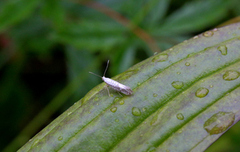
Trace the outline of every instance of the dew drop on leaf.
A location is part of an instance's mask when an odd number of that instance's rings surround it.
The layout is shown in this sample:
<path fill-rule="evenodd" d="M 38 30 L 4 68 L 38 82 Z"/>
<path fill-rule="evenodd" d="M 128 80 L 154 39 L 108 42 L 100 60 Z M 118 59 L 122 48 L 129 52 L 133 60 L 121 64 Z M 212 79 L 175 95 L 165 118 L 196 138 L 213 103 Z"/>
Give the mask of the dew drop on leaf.
<path fill-rule="evenodd" d="M 116 97 L 114 100 L 114 102 L 120 101 L 118 100 L 121 98 Z"/>
<path fill-rule="evenodd" d="M 198 39 L 200 37 L 198 36 L 194 36 L 193 39 Z"/>
<path fill-rule="evenodd" d="M 229 128 L 234 122 L 235 118 L 235 114 L 231 112 L 219 112 L 217 113 L 212 116 L 205 122 L 203 126 L 206 131 L 210 134 L 218 134 L 223 132 L 227 130 L 227 128 Z"/>
<path fill-rule="evenodd" d="M 184 119 L 184 117 L 182 113 L 179 113 L 176 115 L 177 119 L 182 120 Z"/>
<path fill-rule="evenodd" d="M 64 138 L 61 136 L 59 136 L 58 139 L 60 141 Z"/>
<path fill-rule="evenodd" d="M 188 62 L 185 63 L 186 66 L 190 66 L 190 63 Z"/>
<path fill-rule="evenodd" d="M 183 82 L 179 81 L 173 81 L 172 84 L 173 87 L 177 89 L 181 89 L 183 86 Z"/>
<path fill-rule="evenodd" d="M 152 62 L 157 62 L 155 61 L 159 62 L 163 62 L 167 60 L 168 59 L 168 55 L 166 54 L 161 54 L 157 56 L 152 59 Z"/>
<path fill-rule="evenodd" d="M 109 110 L 114 113 L 117 111 L 117 107 L 114 107 Z"/>
<path fill-rule="evenodd" d="M 119 119 L 115 119 L 115 122 L 119 122 Z"/>
<path fill-rule="evenodd" d="M 223 79 L 227 81 L 231 81 L 237 79 L 239 76 L 240 75 L 238 71 L 232 70 L 228 70 L 230 71 L 226 71 L 223 76 Z"/>
<path fill-rule="evenodd" d="M 200 98 L 202 98 L 206 96 L 209 92 L 210 91 L 206 88 L 202 88 L 204 87 L 200 88 L 195 92 L 195 95 Z"/>
<path fill-rule="evenodd" d="M 155 92 L 153 95 L 153 97 L 157 97 L 158 96 Z"/>
<path fill-rule="evenodd" d="M 215 34 L 211 31 L 207 31 L 203 33 L 203 36 L 206 37 L 210 37 L 214 35 Z"/>
<path fill-rule="evenodd" d="M 135 116 L 140 116 L 141 114 L 141 112 L 139 108 L 133 107 L 132 110 L 132 114 Z"/>
<path fill-rule="evenodd" d="M 118 102 L 120 103 L 118 104 L 123 105 L 125 103 L 124 100 L 122 100 Z"/>
<path fill-rule="evenodd" d="M 227 47 L 225 45 L 221 45 L 223 46 L 219 46 L 217 49 L 221 52 L 222 55 L 227 55 Z"/>

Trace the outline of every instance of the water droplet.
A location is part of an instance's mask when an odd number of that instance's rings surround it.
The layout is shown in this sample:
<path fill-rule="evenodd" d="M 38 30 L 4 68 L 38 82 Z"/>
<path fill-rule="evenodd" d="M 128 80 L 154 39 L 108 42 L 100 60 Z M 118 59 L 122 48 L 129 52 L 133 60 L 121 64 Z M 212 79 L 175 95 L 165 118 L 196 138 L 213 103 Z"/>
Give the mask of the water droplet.
<path fill-rule="evenodd" d="M 121 98 L 117 97 L 114 99 L 114 102 L 120 101 L 118 100 Z"/>
<path fill-rule="evenodd" d="M 118 104 L 123 105 L 125 103 L 124 100 L 122 100 L 118 102 L 120 103 Z"/>
<path fill-rule="evenodd" d="M 184 131 L 181 129 L 177 132 L 180 134 Z"/>
<path fill-rule="evenodd" d="M 168 49 L 171 51 L 174 49 L 172 48 Z"/>
<path fill-rule="evenodd" d="M 200 98 L 202 98 L 206 96 L 209 92 L 210 91 L 206 88 L 202 88 L 204 87 L 200 88 L 195 92 L 195 95 Z"/>
<path fill-rule="evenodd" d="M 132 114 L 135 116 L 140 116 L 141 114 L 141 112 L 139 108 L 133 107 L 132 110 Z"/>
<path fill-rule="evenodd" d="M 177 119 L 182 120 L 184 119 L 184 117 L 182 113 L 179 113 L 176 115 Z"/>
<path fill-rule="evenodd" d="M 158 62 L 162 62 L 167 60 L 168 59 L 168 55 L 166 54 L 161 54 L 160 56 L 159 54 L 159 58 Z"/>
<path fill-rule="evenodd" d="M 157 97 L 158 96 L 155 92 L 153 95 L 153 97 Z"/>
<path fill-rule="evenodd" d="M 237 79 L 239 77 L 240 73 L 238 71 L 232 70 L 228 70 L 230 71 L 226 71 L 223 76 L 223 79 L 227 81 L 231 81 Z"/>
<path fill-rule="evenodd" d="M 227 47 L 225 45 L 221 45 L 223 46 L 219 46 L 217 49 L 221 52 L 222 55 L 227 55 Z"/>
<path fill-rule="evenodd" d="M 193 39 L 198 39 L 200 37 L 198 36 L 194 36 Z"/>
<path fill-rule="evenodd" d="M 173 83 L 172 81 L 172 86 L 177 89 L 181 89 L 183 86 L 183 82 L 179 81 L 174 81 Z"/>
<path fill-rule="evenodd" d="M 114 113 L 117 111 L 117 107 L 114 107 L 109 110 Z"/>
<path fill-rule="evenodd" d="M 213 85 L 208 86 L 211 88 L 213 88 Z"/>
<path fill-rule="evenodd" d="M 214 33 L 215 32 L 219 30 L 216 28 L 213 29 Z"/>
<path fill-rule="evenodd" d="M 146 108 L 142 108 L 143 113 L 145 110 L 146 112 Z"/>
<path fill-rule="evenodd" d="M 136 84 L 139 86 L 142 84 L 139 82 Z"/>
<path fill-rule="evenodd" d="M 93 101 L 98 101 L 100 99 L 97 97 L 95 97 Z"/>
<path fill-rule="evenodd" d="M 152 59 L 152 62 L 157 62 L 155 61 L 159 62 L 163 62 L 167 60 L 168 59 L 168 55 L 166 54 L 161 54 L 157 56 Z"/>
<path fill-rule="evenodd" d="M 217 113 L 212 116 L 205 122 L 203 126 L 206 131 L 210 134 L 218 134 L 223 132 L 233 124 L 235 119 L 235 114 L 231 112 L 219 112 Z"/>
<path fill-rule="evenodd" d="M 58 139 L 60 141 L 64 138 L 61 136 L 59 136 Z"/>
<path fill-rule="evenodd" d="M 119 119 L 115 119 L 115 122 L 119 122 Z"/>
<path fill-rule="evenodd" d="M 154 52 L 154 55 L 157 55 L 158 53 L 159 52 Z"/>
<path fill-rule="evenodd" d="M 185 63 L 186 66 L 190 66 L 190 63 L 188 62 Z"/>
<path fill-rule="evenodd" d="M 208 37 L 210 37 L 214 35 L 215 34 L 211 31 L 207 31 L 203 33 L 203 36 Z"/>
<path fill-rule="evenodd" d="M 69 115 L 73 112 L 68 112 L 68 116 Z"/>

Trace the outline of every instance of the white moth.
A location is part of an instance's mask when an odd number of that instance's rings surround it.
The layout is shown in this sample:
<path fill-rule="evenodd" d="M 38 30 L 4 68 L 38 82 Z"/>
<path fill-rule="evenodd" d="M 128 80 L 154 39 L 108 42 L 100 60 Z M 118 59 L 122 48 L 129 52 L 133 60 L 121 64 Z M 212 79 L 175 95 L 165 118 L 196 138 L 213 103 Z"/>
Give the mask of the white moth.
<path fill-rule="evenodd" d="M 122 93 L 126 95 L 131 95 L 133 92 L 130 87 L 129 87 L 118 82 L 109 78 L 105 77 L 106 72 L 108 68 L 109 62 L 109 60 L 108 60 L 106 68 L 104 72 L 104 75 L 102 77 L 94 73 L 90 72 L 88 73 L 90 73 L 97 76 L 102 78 L 102 79 L 107 85 L 108 86 L 109 86 L 115 90 Z M 108 92 L 109 97 L 110 95 L 108 87 L 106 87 Z"/>

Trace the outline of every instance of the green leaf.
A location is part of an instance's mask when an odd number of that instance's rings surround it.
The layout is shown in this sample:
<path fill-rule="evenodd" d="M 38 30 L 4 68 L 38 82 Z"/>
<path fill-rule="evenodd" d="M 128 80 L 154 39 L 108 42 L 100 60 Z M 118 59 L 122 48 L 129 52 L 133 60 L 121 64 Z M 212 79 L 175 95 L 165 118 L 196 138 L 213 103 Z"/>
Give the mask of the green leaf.
<path fill-rule="evenodd" d="M 21 21 L 29 16 L 33 11 L 36 7 L 38 3 L 38 0 L 10 0 L 10 1 L 4 4 L 4 6 L 2 6 L 0 13 L 0 31 L 2 31 L 8 27 L 13 25 Z"/>
<path fill-rule="evenodd" d="M 78 23 L 66 25 L 66 27 L 55 35 L 55 38 L 60 41 L 74 46 L 80 49 L 87 49 L 92 50 L 94 51 L 103 49 L 104 50 L 109 50 L 118 45 L 122 43 L 126 42 L 126 38 L 124 37 L 123 32 L 127 32 L 126 31 L 123 26 L 113 22 L 106 22 L 85 20 Z"/>
<path fill-rule="evenodd" d="M 202 3 L 202 1 L 194 1 L 190 3 L 188 3 L 183 7 L 180 9 L 176 11 L 167 18 L 162 27 L 157 27 L 156 31 L 154 30 L 155 32 L 160 33 L 166 33 L 171 34 L 176 33 L 180 34 L 188 32 L 196 32 L 197 30 L 201 30 L 208 27 L 210 25 L 226 17 L 228 9 L 225 9 L 229 7 L 233 4 L 229 1 L 220 0 L 218 1 L 206 1 L 206 3 Z"/>
<path fill-rule="evenodd" d="M 110 89 L 111 97 L 109 97 L 105 88 L 106 84 L 102 83 L 94 88 L 89 93 L 60 116 L 23 146 L 19 151 L 130 151 L 203 151 L 218 138 L 228 129 L 239 120 L 240 106 L 238 102 L 240 97 L 240 80 L 239 76 L 240 68 L 240 23 L 208 31 L 178 45 L 162 53 L 151 57 L 139 63 L 113 79 L 131 87 L 134 93 L 130 96 L 120 96 L 112 89 Z"/>

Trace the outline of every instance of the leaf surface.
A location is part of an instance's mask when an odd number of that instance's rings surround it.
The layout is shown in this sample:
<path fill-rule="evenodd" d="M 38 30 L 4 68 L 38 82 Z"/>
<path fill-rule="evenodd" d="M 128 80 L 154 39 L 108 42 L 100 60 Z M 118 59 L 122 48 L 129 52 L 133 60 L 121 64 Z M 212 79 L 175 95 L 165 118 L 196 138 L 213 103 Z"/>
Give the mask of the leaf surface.
<path fill-rule="evenodd" d="M 239 120 L 240 112 L 240 106 L 239 102 L 240 96 L 240 30 L 240 23 L 236 23 L 228 26 L 206 32 L 175 46 L 170 49 L 145 60 L 139 63 L 113 79 L 132 88 L 134 92 L 132 96 L 120 96 L 112 89 L 110 89 L 111 97 L 108 96 L 104 82 L 93 89 L 83 98 L 71 107 L 65 112 L 23 146 L 19 151 L 120 151 L 187 151 L 203 151 L 218 138 L 228 129 Z"/>

